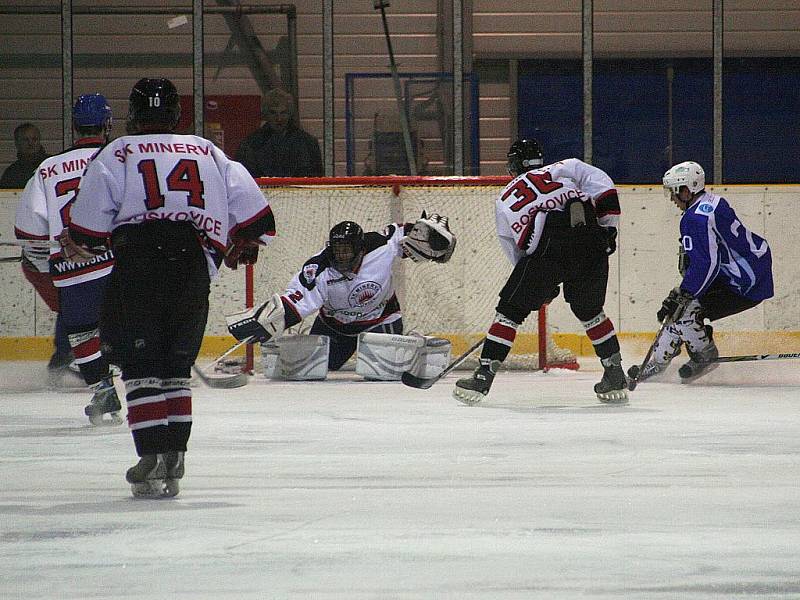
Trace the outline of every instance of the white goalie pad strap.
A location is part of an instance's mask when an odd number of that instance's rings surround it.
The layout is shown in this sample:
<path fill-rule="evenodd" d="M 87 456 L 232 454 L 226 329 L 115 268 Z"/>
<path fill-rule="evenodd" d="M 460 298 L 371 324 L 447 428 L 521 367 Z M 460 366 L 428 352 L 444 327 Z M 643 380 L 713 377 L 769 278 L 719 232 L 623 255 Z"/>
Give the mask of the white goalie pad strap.
<path fill-rule="evenodd" d="M 451 343 L 448 339 L 426 336 L 424 345 L 420 350 L 412 366 L 411 371 L 413 375 L 426 379 L 436 377 L 449 365 L 451 354 Z"/>
<path fill-rule="evenodd" d="M 330 338 L 326 335 L 296 335 L 282 338 L 261 344 L 261 355 L 264 376 L 268 378 L 297 381 L 314 380 L 323 380 L 327 378 Z"/>
<path fill-rule="evenodd" d="M 425 339 L 420 336 L 412 336 L 365 332 L 359 335 L 358 340 L 356 366 L 356 373 L 369 380 L 395 381 L 400 380 L 403 373 L 411 369 L 418 355 L 425 344 Z"/>

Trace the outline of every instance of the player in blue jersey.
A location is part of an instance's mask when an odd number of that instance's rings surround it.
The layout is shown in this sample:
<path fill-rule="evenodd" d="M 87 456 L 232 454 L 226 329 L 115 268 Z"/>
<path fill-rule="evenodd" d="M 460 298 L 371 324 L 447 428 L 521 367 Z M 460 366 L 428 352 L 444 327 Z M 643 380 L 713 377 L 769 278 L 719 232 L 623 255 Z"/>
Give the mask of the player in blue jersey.
<path fill-rule="evenodd" d="M 752 308 L 773 295 L 772 261 L 770 248 L 766 240 L 751 231 L 744 225 L 726 199 L 705 190 L 705 175 L 701 165 L 688 161 L 674 166 L 665 173 L 662 184 L 671 201 L 683 211 L 680 223 L 681 258 L 679 267 L 683 278 L 679 286 L 670 291 L 657 314 L 658 320 L 666 325 L 653 350 L 652 357 L 639 373 L 638 366 L 630 367 L 628 375 L 641 381 L 664 371 L 672 359 L 680 353 L 682 345 L 686 345 L 690 360 L 678 370 L 683 384 L 691 381 L 710 370 L 719 354 L 712 336 L 713 328 L 704 321 L 714 321 Z"/>

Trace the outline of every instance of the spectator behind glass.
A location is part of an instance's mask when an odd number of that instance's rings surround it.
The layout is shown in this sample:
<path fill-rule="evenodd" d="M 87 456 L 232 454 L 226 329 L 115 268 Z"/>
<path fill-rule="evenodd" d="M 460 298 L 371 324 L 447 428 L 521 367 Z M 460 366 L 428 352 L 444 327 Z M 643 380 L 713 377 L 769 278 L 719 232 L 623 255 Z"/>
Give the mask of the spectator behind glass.
<path fill-rule="evenodd" d="M 41 143 L 41 135 L 39 129 L 31 123 L 26 122 L 16 127 L 13 134 L 17 153 L 17 160 L 8 166 L 0 179 L 0 188 L 22 189 L 36 170 L 40 163 L 49 157 Z"/>
<path fill-rule="evenodd" d="M 294 110 L 294 103 L 292 95 L 280 89 L 272 89 L 262 99 L 262 117 L 266 121 L 263 125 L 244 139 L 238 148 L 235 159 L 243 164 L 253 177 L 314 177 L 323 175 L 321 152 L 316 138 L 299 127 Z"/>

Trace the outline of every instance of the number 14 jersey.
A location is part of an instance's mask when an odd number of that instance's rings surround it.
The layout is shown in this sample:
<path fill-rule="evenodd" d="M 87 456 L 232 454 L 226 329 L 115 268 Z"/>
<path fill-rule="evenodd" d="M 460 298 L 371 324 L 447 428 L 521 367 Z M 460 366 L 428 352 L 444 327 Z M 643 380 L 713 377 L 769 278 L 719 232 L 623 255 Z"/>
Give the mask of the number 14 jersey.
<path fill-rule="evenodd" d="M 211 142 L 198 136 L 167 133 L 123 136 L 106 146 L 89 165 L 80 186 L 79 192 L 71 212 L 72 227 L 78 231 L 97 238 L 110 237 L 111 231 L 124 224 L 136 224 L 156 219 L 190 222 L 199 232 L 210 258 L 209 269 L 212 277 L 227 246 L 229 235 L 270 213 L 269 204 L 251 176 L 241 164 L 230 159 Z M 266 243 L 274 234 L 273 230 L 259 238 Z"/>

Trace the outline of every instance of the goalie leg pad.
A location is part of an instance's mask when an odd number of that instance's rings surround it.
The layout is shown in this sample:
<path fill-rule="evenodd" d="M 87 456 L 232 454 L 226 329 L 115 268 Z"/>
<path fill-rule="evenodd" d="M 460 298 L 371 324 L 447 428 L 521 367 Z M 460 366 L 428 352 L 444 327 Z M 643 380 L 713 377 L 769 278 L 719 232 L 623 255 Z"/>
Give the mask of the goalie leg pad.
<path fill-rule="evenodd" d="M 411 370 L 417 357 L 426 342 L 422 336 L 412 336 L 364 332 L 359 335 L 357 348 L 356 373 L 369 380 L 398 381 L 404 372 Z"/>
<path fill-rule="evenodd" d="M 451 343 L 448 339 L 425 336 L 425 343 L 418 353 L 410 371 L 414 376 L 426 379 L 437 377 L 450 364 L 451 348 Z"/>
<path fill-rule="evenodd" d="M 265 343 L 261 345 L 261 353 L 264 376 L 268 378 L 297 381 L 316 380 L 323 380 L 327 378 L 330 341 L 330 337 L 322 335 L 297 335 L 283 338 Z"/>

